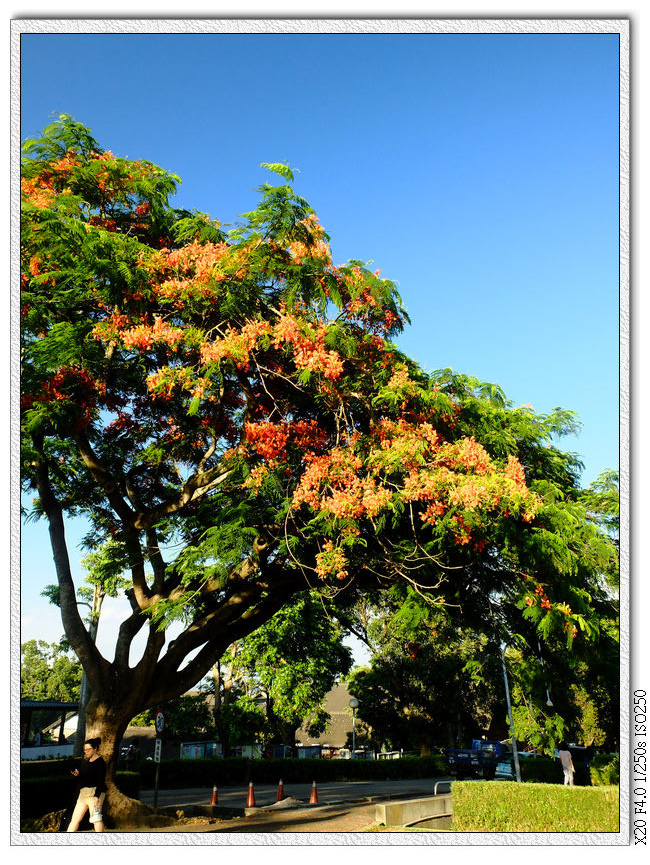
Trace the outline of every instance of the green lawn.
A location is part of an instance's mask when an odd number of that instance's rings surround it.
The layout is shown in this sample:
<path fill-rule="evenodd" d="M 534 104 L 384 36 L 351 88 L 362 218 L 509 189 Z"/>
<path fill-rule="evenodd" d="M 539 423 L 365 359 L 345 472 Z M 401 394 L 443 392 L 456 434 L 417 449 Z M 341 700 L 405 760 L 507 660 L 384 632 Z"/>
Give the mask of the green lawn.
<path fill-rule="evenodd" d="M 520 784 L 513 782 L 454 782 L 452 786 L 453 802 L 453 832 L 619 832 L 619 786 L 567 787 L 555 784 Z"/>

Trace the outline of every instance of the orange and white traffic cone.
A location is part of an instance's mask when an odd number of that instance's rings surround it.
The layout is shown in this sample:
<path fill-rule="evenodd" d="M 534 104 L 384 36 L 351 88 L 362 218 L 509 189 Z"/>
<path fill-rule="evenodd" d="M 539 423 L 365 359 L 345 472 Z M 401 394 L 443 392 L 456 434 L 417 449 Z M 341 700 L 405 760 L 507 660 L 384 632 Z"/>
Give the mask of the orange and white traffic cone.
<path fill-rule="evenodd" d="M 218 804 L 218 794 L 217 787 L 218 786 L 214 785 L 210 802 L 210 806 L 214 806 Z"/>
<path fill-rule="evenodd" d="M 280 779 L 277 792 L 276 801 L 277 802 L 281 801 L 284 797 L 284 792 L 283 781 L 284 780 Z"/>
<path fill-rule="evenodd" d="M 246 807 L 256 807 L 253 782 L 251 781 L 249 784 L 248 793 L 246 803 Z"/>
<path fill-rule="evenodd" d="M 318 804 L 318 800 L 317 787 L 315 780 L 312 785 L 312 788 L 310 800 L 309 804 Z"/>

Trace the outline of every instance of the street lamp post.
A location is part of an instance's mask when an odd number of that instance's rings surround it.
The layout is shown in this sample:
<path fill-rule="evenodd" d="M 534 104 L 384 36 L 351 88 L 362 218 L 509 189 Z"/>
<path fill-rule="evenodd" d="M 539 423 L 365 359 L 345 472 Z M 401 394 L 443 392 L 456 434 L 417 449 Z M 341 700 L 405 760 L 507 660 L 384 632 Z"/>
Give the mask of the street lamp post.
<path fill-rule="evenodd" d="M 545 688 L 547 700 L 545 705 L 549 708 L 553 708 L 553 704 L 549 693 L 548 684 L 546 680 L 546 670 L 542 654 L 540 642 L 538 638 L 538 649 L 542 670 L 544 671 L 545 681 Z"/>
<path fill-rule="evenodd" d="M 352 759 L 356 758 L 355 757 L 356 745 L 356 731 L 355 727 L 356 715 L 356 710 L 359 705 L 359 701 L 354 697 L 349 700 L 349 705 L 352 709 L 353 717 L 352 742 Z"/>
<path fill-rule="evenodd" d="M 501 655 L 504 679 L 508 716 L 513 752 L 513 756 L 516 781 L 521 783 L 521 775 L 518 754 L 516 736 L 512 712 L 509 687 L 507 673 L 505 658 L 505 643 L 501 643 Z"/>

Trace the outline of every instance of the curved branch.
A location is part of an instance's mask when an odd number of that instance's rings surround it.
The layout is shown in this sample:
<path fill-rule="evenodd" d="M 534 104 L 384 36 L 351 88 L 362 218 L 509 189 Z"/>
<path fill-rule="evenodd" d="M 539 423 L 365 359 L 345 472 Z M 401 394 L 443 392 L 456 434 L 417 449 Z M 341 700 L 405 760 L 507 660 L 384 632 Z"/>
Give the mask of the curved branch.
<path fill-rule="evenodd" d="M 232 469 L 228 469 L 222 464 L 204 472 L 198 472 L 191 476 L 183 486 L 179 495 L 175 501 L 165 503 L 146 511 L 139 513 L 133 521 L 133 526 L 140 530 L 146 530 L 157 523 L 162 518 L 176 513 L 192 501 L 196 500 L 223 483 L 232 472 Z"/>
<path fill-rule="evenodd" d="M 42 453 L 42 442 L 35 439 L 34 444 L 39 455 L 34 462 L 37 488 L 42 506 L 48 518 L 50 539 L 59 589 L 59 601 L 63 626 L 67 638 L 83 666 L 92 688 L 98 689 L 105 682 L 109 673 L 109 664 L 99 652 L 83 622 L 77 605 L 76 590 L 72 576 L 65 534 L 65 527 L 62 510 L 51 487 L 47 462 Z"/>
<path fill-rule="evenodd" d="M 191 625 L 169 645 L 167 652 L 160 662 L 159 669 L 163 675 L 174 674 L 188 654 L 206 642 L 212 640 L 222 632 L 242 636 L 251 630 L 247 625 L 252 621 L 257 621 L 256 627 L 263 623 L 262 611 L 271 608 L 278 609 L 296 592 L 304 588 L 304 583 L 300 574 L 274 567 L 264 580 L 249 582 L 240 578 L 237 582 L 233 579 L 231 590 L 221 601 L 218 607 L 208 612 L 198 621 Z M 242 634 L 237 631 L 238 624 L 246 623 Z M 235 635 L 230 641 L 239 638 Z M 273 579 L 273 572 L 278 575 Z"/>
<path fill-rule="evenodd" d="M 103 465 L 93 449 L 87 437 L 81 432 L 76 432 L 75 441 L 83 461 L 94 479 L 103 490 L 112 508 L 126 526 L 132 526 L 134 521 L 135 513 L 128 505 L 119 491 L 118 483 Z"/>
<path fill-rule="evenodd" d="M 154 573 L 153 592 L 159 594 L 163 591 L 166 573 L 166 564 L 162 556 L 158 542 L 158 534 L 153 526 L 146 531 L 147 556 L 152 566 Z"/>
<path fill-rule="evenodd" d="M 213 621 L 213 634 L 205 638 L 205 645 L 187 665 L 179 670 L 180 664 L 185 657 L 185 653 L 177 660 L 176 667 L 163 666 L 167 660 L 169 652 L 158 665 L 149 698 L 153 702 L 162 701 L 185 691 L 197 683 L 233 642 L 246 636 L 258 628 L 280 609 L 295 593 L 303 588 L 302 582 L 293 576 L 280 587 L 274 587 L 274 593 L 266 597 L 252 609 L 238 617 L 237 621 L 228 623 Z"/>
<path fill-rule="evenodd" d="M 129 655 L 132 642 L 134 638 L 142 628 L 146 621 L 146 619 L 137 603 L 133 589 L 128 589 L 126 595 L 131 605 L 132 613 L 120 626 L 117 639 L 114 660 L 114 666 L 119 669 L 124 670 L 128 669 L 129 665 Z"/>

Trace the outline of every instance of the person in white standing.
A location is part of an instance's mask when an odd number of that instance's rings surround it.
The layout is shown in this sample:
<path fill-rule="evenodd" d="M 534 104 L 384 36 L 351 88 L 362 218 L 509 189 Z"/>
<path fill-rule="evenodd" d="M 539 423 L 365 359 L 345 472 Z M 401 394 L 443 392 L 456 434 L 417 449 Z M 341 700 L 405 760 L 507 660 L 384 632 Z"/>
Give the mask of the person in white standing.
<path fill-rule="evenodd" d="M 559 748 L 558 753 L 559 759 L 560 759 L 564 774 L 564 785 L 574 786 L 574 767 L 571 754 L 566 743 L 562 743 Z"/>

